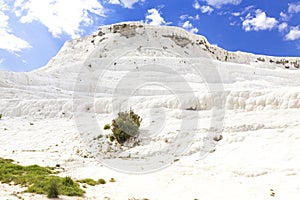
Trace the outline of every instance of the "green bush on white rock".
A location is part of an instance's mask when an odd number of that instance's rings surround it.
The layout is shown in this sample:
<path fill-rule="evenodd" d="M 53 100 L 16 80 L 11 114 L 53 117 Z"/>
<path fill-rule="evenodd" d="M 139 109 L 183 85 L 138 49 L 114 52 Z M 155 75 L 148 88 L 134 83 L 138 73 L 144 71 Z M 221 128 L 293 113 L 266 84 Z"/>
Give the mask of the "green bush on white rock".
<path fill-rule="evenodd" d="M 117 118 L 112 120 L 112 126 L 111 124 L 112 130 L 112 134 L 110 138 L 111 141 L 115 140 L 120 144 L 124 144 L 129 138 L 137 136 L 142 119 L 139 115 L 135 114 L 133 110 L 131 108 L 129 112 L 119 112 Z"/>

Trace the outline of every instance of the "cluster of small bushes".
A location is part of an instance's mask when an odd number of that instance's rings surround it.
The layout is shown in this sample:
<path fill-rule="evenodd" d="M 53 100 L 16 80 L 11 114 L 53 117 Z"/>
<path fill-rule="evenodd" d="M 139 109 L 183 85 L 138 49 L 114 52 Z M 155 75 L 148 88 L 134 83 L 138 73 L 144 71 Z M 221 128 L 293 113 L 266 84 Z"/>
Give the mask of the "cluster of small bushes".
<path fill-rule="evenodd" d="M 55 172 L 53 167 L 42 167 L 37 165 L 25 166 L 14 164 L 13 160 L 0 158 L 0 182 L 9 184 L 12 183 L 16 185 L 20 185 L 27 188 L 26 192 L 41 194 L 47 195 L 48 198 L 56 198 L 60 195 L 73 196 L 84 196 L 85 191 L 79 187 L 81 186 L 77 183 L 85 183 L 91 185 L 105 184 L 106 182 L 103 178 L 96 181 L 92 179 L 84 179 L 76 181 L 69 177 L 63 177 L 55 176 L 56 172 Z M 116 182 L 112 177 L 109 181 L 112 182 Z"/>
<path fill-rule="evenodd" d="M 112 142 L 116 140 L 119 144 L 124 144 L 128 139 L 132 137 L 136 137 L 138 134 L 139 128 L 141 124 L 142 120 L 142 118 L 138 115 L 137 115 L 131 108 L 129 112 L 119 112 L 117 118 L 112 120 L 112 124 L 107 124 L 104 126 L 104 130 L 107 130 L 111 129 L 113 133 L 109 135 L 109 140 Z"/>
<path fill-rule="evenodd" d="M 13 163 L 13 160 L 0 158 L 0 181 L 3 183 L 13 183 L 16 185 L 20 185 L 26 187 L 28 187 L 26 191 L 31 193 L 44 194 L 51 198 L 57 196 L 59 194 L 69 196 L 83 196 L 84 192 L 80 187 L 78 183 L 74 182 L 71 178 L 67 177 L 63 178 L 64 177 L 55 176 L 54 168 L 46 167 L 42 167 L 37 165 L 25 166 L 18 165 Z"/>
<path fill-rule="evenodd" d="M 95 181 L 94 179 L 87 178 L 85 179 L 78 180 L 79 183 L 84 183 L 89 185 L 94 186 L 101 184 L 106 184 L 106 181 L 103 179 L 101 178 L 97 180 L 99 181 Z"/>

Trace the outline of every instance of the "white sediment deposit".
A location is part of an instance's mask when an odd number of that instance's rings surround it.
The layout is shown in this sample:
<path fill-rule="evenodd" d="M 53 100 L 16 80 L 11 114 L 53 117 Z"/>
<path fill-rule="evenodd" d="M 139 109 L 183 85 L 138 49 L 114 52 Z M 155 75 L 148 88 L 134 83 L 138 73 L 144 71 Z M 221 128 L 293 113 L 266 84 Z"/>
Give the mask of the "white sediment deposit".
<path fill-rule="evenodd" d="M 72 177 L 76 179 L 84 178 L 105 179 L 115 178 L 117 182 L 94 186 L 88 186 L 84 199 L 171 199 L 199 199 L 204 200 L 231 199 L 283 199 L 296 200 L 300 198 L 300 58 L 275 57 L 238 52 L 229 52 L 211 44 L 202 36 L 194 35 L 176 27 L 163 27 L 134 23 L 121 23 L 102 27 L 93 35 L 66 42 L 59 52 L 46 66 L 28 73 L 0 71 L 0 84 L 1 98 L 0 111 L 3 115 L 0 121 L 0 157 L 13 159 L 24 165 L 37 164 L 44 166 L 54 166 L 58 164 L 63 168 L 60 175 Z M 103 131 L 104 125 L 111 122 L 118 112 L 131 108 L 143 118 L 138 143 L 129 147 L 121 147 L 110 143 L 106 137 L 111 131 Z M 21 188 L 0 183 L 0 199 L 18 199 L 17 195 L 25 199 L 42 199 L 46 196 L 24 193 L 16 194 Z M 64 199 L 79 199 L 72 197 L 60 197 Z"/>

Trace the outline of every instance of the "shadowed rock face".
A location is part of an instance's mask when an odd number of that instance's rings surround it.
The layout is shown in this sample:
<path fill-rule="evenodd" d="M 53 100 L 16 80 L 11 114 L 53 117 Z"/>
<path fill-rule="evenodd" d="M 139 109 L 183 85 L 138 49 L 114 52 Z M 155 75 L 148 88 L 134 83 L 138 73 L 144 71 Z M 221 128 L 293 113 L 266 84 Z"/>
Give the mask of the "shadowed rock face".
<path fill-rule="evenodd" d="M 181 47 L 185 47 L 186 45 L 191 44 L 191 40 L 185 37 L 183 37 L 175 35 L 163 35 L 163 37 L 170 38 L 179 46 Z"/>
<path fill-rule="evenodd" d="M 111 29 L 112 32 L 115 33 L 119 33 L 123 36 L 128 37 L 126 38 L 132 37 L 136 35 L 136 29 L 137 27 L 142 28 L 143 28 L 143 25 L 138 25 L 138 26 L 134 24 L 119 24 L 117 25 L 113 25 Z"/>

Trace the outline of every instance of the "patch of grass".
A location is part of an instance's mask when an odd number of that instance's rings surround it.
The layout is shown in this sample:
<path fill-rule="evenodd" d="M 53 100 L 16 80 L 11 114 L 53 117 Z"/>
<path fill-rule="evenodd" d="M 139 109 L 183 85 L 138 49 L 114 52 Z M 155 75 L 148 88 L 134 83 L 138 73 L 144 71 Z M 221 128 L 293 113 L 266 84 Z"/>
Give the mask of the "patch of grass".
<path fill-rule="evenodd" d="M 89 185 L 94 186 L 98 184 L 97 181 L 94 180 L 90 178 L 88 178 L 84 179 L 78 180 L 79 183 L 84 183 Z"/>
<path fill-rule="evenodd" d="M 117 181 L 113 178 L 112 178 L 108 181 L 111 182 L 115 182 Z"/>
<path fill-rule="evenodd" d="M 76 183 L 72 180 L 72 178 L 68 176 L 64 178 L 63 179 L 62 181 L 63 185 L 68 186 L 72 186 Z"/>
<path fill-rule="evenodd" d="M 109 138 L 110 142 L 113 142 L 115 139 L 116 138 L 112 135 L 109 135 Z"/>
<path fill-rule="evenodd" d="M 50 191 L 55 192 L 54 188 L 57 187 L 58 194 L 62 195 L 71 196 L 82 196 L 85 192 L 80 188 L 79 184 L 75 182 L 69 177 L 62 177 L 54 176 L 55 172 L 54 173 L 54 168 L 48 167 L 43 167 L 36 165 L 24 166 L 13 163 L 13 160 L 0 158 L 0 181 L 3 183 L 13 183 L 16 185 L 20 185 L 28 188 L 26 192 L 42 194 L 49 195 Z M 53 185 L 56 184 L 56 186 Z"/>
<path fill-rule="evenodd" d="M 58 186 L 56 182 L 52 181 L 50 184 L 48 191 L 47 197 L 50 198 L 58 198 L 59 193 L 58 188 Z"/>
<path fill-rule="evenodd" d="M 100 134 L 100 135 L 97 136 L 97 139 L 100 139 L 104 136 Z"/>
<path fill-rule="evenodd" d="M 94 181 L 96 180 L 89 178 L 85 178 L 87 179 L 82 179 L 77 181 L 77 182 L 82 183 L 83 183 L 93 186 L 101 184 L 106 184 L 106 181 L 103 179 L 101 178 L 97 180 L 99 181 Z"/>
<path fill-rule="evenodd" d="M 111 125 L 109 124 L 105 124 L 104 129 L 105 130 L 109 130 L 111 127 Z"/>
<path fill-rule="evenodd" d="M 101 178 L 98 180 L 98 184 L 105 184 L 107 182 L 103 179 Z"/>

